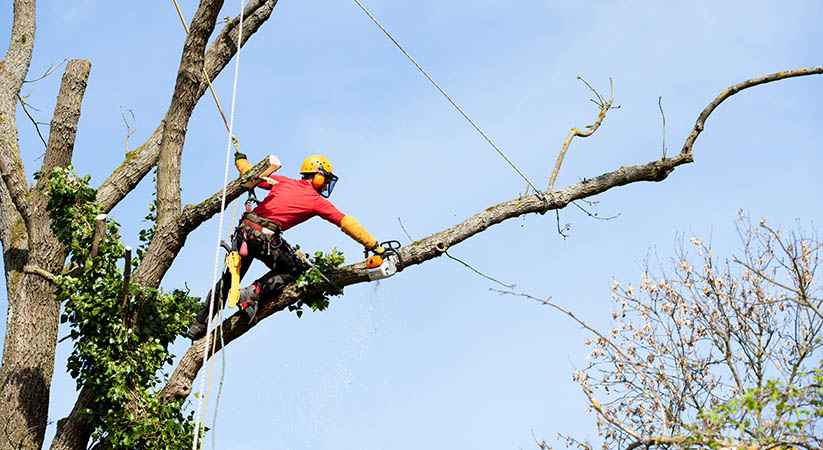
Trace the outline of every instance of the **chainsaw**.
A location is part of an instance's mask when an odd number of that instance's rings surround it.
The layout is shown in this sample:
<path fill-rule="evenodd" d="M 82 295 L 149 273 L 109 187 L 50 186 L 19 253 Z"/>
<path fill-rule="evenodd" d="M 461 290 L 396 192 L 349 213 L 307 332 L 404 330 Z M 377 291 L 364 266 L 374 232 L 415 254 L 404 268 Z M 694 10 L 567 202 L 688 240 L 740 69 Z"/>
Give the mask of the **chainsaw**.
<path fill-rule="evenodd" d="M 366 270 L 370 280 L 377 280 L 387 278 L 398 272 L 403 270 L 403 262 L 399 252 L 401 245 L 397 240 L 382 242 L 379 247 L 383 247 L 384 251 L 379 254 L 375 254 L 368 258 L 366 262 Z"/>

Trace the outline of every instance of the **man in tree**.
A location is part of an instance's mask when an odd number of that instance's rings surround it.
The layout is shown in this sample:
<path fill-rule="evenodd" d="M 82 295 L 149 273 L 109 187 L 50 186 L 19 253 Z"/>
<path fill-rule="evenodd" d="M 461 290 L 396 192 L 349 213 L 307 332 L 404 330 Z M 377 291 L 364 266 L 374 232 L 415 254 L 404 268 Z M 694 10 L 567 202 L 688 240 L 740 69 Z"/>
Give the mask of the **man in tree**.
<path fill-rule="evenodd" d="M 296 256 L 295 252 L 282 237 L 283 232 L 315 216 L 319 216 L 340 227 L 342 231 L 364 246 L 366 252 L 382 253 L 383 249 L 377 245 L 377 241 L 353 217 L 343 214 L 328 199 L 338 179 L 333 173 L 330 162 L 324 156 L 312 155 L 304 161 L 300 170 L 301 179 L 297 180 L 283 176 L 272 175 L 256 186 L 270 191 L 268 195 L 251 211 L 244 213 L 232 237 L 234 251 L 229 256 L 226 270 L 214 289 L 208 293 L 203 307 L 185 336 L 196 341 L 206 334 L 210 300 L 214 309 L 223 303 L 217 299 L 228 299 L 230 308 L 235 302 L 253 321 L 256 314 L 259 300 L 272 298 L 307 269 L 307 265 Z M 270 270 L 249 286 L 235 291 L 231 289 L 246 273 L 254 259 L 262 261 Z M 239 152 L 235 154 L 236 165 L 241 174 L 245 174 L 252 166 L 244 154 Z"/>

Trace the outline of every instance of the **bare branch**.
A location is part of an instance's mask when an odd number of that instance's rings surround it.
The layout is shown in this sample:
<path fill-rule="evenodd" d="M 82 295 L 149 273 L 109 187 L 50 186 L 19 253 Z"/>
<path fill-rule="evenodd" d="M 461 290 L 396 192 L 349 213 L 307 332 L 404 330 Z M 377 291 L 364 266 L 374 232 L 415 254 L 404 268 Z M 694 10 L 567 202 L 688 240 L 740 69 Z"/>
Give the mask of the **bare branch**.
<path fill-rule="evenodd" d="M 816 66 L 807 68 L 780 72 L 748 80 L 731 86 L 725 90 L 711 102 L 700 114 L 693 129 L 687 138 L 680 154 L 691 153 L 693 144 L 704 128 L 705 122 L 708 117 L 716 108 L 721 103 L 733 95 L 745 89 L 759 85 L 793 77 L 819 74 L 823 74 L 823 66 Z"/>
<path fill-rule="evenodd" d="M 25 273 L 34 274 L 38 275 L 52 282 L 54 282 L 57 276 L 37 266 L 31 265 L 26 265 L 23 270 Z"/>
<path fill-rule="evenodd" d="M 39 124 L 29 111 L 27 107 L 28 104 L 25 101 L 23 97 L 18 94 L 18 98 L 22 108 L 24 112 L 33 124 L 34 125 L 38 135 L 43 143 L 44 147 L 47 147 L 47 143 L 40 130 Z"/>
<path fill-rule="evenodd" d="M 136 131 L 136 119 L 132 109 L 127 109 L 131 116 L 133 122 L 135 126 L 134 128 L 131 127 L 125 115 L 124 109 L 122 104 L 120 108 L 122 118 L 123 118 L 127 131 L 125 138 L 125 150 L 127 154 L 129 151 L 129 139 L 132 134 Z"/>
<path fill-rule="evenodd" d="M 544 299 L 523 293 L 511 291 L 503 291 L 492 288 L 490 290 L 504 294 L 519 296 L 525 297 L 534 300 L 559 311 L 567 315 L 580 325 L 592 333 L 598 336 L 616 352 L 622 355 L 625 362 L 632 367 L 636 375 L 644 380 L 644 385 L 654 396 L 657 404 L 661 411 L 665 428 L 666 417 L 662 399 L 655 386 L 648 378 L 644 370 L 636 365 L 634 361 L 616 344 L 607 336 L 606 336 L 580 319 L 571 312 L 552 302 L 548 299 Z M 615 419 L 612 415 L 605 412 L 602 407 L 593 397 L 590 389 L 583 389 L 590 403 L 603 418 L 622 430 L 622 431 L 636 439 L 640 439 L 641 436 L 624 424 Z"/>
<path fill-rule="evenodd" d="M 573 203 L 571 204 L 575 206 L 583 212 L 590 217 L 595 219 L 607 221 L 612 220 L 620 216 L 620 212 L 612 216 L 605 217 L 601 217 L 596 214 L 598 213 L 593 213 L 587 210 L 575 202 L 571 202 Z"/>
<path fill-rule="evenodd" d="M 414 240 L 410 235 L 404 226 L 399 216 L 397 219 L 399 223 L 401 228 L 410 242 L 410 243 L 415 241 Z"/>
<path fill-rule="evenodd" d="M 506 284 L 496 279 L 481 272 L 473 267 L 467 263 L 449 254 L 448 251 L 444 251 L 444 254 L 448 257 L 457 262 L 468 268 L 474 272 L 482 277 L 494 282 L 504 287 L 511 289 L 515 288 L 517 286 L 514 284 Z"/>
<path fill-rule="evenodd" d="M 566 223 L 565 225 L 561 227 L 560 222 L 559 210 L 555 210 L 557 233 L 565 239 L 569 236 L 564 232 L 566 232 L 570 230 L 570 223 Z"/>
<path fill-rule="evenodd" d="M 556 164 L 550 179 L 547 191 L 549 193 L 553 192 L 554 185 L 565 155 L 573 138 L 577 136 L 584 138 L 592 135 L 599 127 L 605 117 L 608 110 L 612 108 L 613 96 L 614 91 L 612 79 L 610 77 L 611 95 L 609 100 L 605 101 L 599 93 L 581 77 L 578 75 L 578 79 L 585 83 L 598 99 L 597 101 L 591 100 L 601 109 L 594 123 L 586 127 L 588 131 L 581 131 L 575 127 L 572 128 L 563 144 L 557 159 Z"/>
<path fill-rule="evenodd" d="M 43 75 L 37 78 L 30 80 L 24 80 L 23 83 L 31 83 L 36 82 L 43 79 L 47 77 L 57 70 L 61 65 L 67 61 L 67 59 L 63 59 L 61 62 L 55 65 L 54 64 L 50 64 L 49 68 L 47 69 Z"/>
<path fill-rule="evenodd" d="M 664 112 L 662 106 L 662 96 L 659 96 L 658 100 L 658 104 L 662 119 L 662 156 L 665 160 L 666 154 L 665 134 L 666 130 L 666 120 Z"/>

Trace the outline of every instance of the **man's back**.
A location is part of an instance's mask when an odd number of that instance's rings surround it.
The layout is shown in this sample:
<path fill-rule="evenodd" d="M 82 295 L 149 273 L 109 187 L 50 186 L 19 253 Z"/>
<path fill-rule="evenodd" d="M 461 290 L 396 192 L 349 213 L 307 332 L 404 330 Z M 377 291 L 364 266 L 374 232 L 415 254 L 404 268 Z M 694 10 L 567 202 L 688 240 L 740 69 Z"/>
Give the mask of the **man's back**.
<path fill-rule="evenodd" d="M 269 177 L 278 183 L 272 185 L 268 183 L 261 183 L 258 187 L 271 190 L 268 194 L 258 205 L 253 212 L 278 223 L 284 231 L 297 225 L 317 215 L 338 226 L 345 215 L 335 208 L 329 201 L 318 194 L 309 180 L 297 180 L 283 176 L 273 175 Z"/>

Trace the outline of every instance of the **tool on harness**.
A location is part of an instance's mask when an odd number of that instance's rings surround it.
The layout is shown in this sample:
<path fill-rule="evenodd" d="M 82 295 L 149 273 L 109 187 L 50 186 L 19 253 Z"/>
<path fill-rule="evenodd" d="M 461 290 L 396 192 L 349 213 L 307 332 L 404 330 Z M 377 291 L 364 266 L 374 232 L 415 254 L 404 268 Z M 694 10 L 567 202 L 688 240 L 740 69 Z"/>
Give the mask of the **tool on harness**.
<path fill-rule="evenodd" d="M 367 258 L 366 265 L 367 274 L 371 280 L 377 280 L 387 278 L 404 269 L 403 263 L 401 255 L 398 251 L 402 245 L 397 240 L 382 242 L 379 246 L 383 248 L 383 251 L 379 253 L 375 252 L 375 254 Z M 368 256 L 368 250 L 365 255 Z"/>
<path fill-rule="evenodd" d="M 231 277 L 231 281 L 227 301 L 228 307 L 232 308 L 237 304 L 239 297 L 240 268 L 241 264 L 241 257 L 238 251 L 231 251 L 226 258 L 226 265 Z"/>
<path fill-rule="evenodd" d="M 248 196 L 245 202 L 245 207 L 247 212 L 251 212 L 260 202 L 256 196 L 255 192 L 253 189 L 248 191 Z"/>
<path fill-rule="evenodd" d="M 236 229 L 232 241 L 231 250 L 226 258 L 226 266 L 231 276 L 231 280 L 227 300 L 228 307 L 232 308 L 236 306 L 241 296 L 239 290 L 241 259 L 248 254 L 247 240 L 250 234 L 252 238 L 265 242 L 269 248 L 273 241 L 279 241 L 280 227 L 274 222 L 258 215 L 252 212 L 247 212 L 242 215 L 240 223 Z M 246 308 L 241 305 L 241 308 Z"/>

